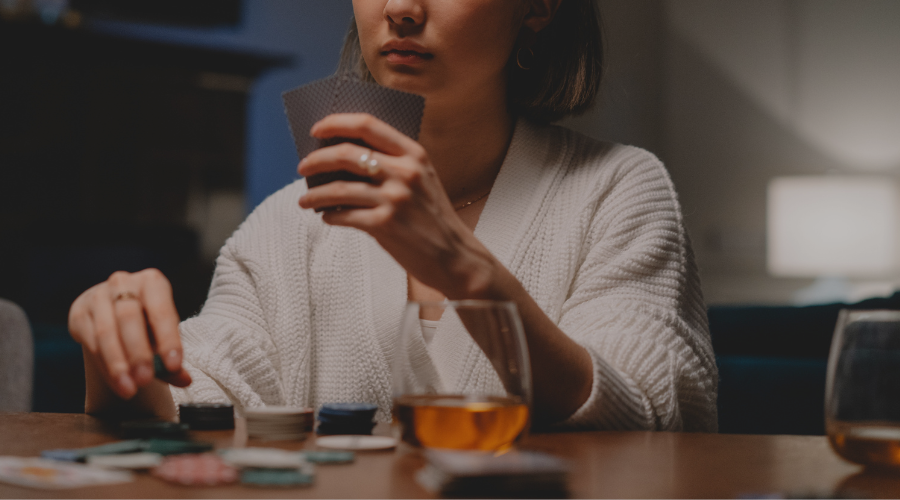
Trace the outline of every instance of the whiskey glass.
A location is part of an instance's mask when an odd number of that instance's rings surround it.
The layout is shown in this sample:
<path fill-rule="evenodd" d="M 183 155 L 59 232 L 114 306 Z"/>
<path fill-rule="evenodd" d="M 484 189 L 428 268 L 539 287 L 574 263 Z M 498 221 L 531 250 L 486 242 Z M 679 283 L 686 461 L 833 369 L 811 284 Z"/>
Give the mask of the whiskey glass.
<path fill-rule="evenodd" d="M 876 310 L 842 310 L 838 317 L 829 357 L 826 384 L 825 425 L 831 446 L 838 454 L 849 461 L 877 468 L 900 468 L 900 311 Z"/>
<path fill-rule="evenodd" d="M 392 359 L 394 428 L 398 438 L 412 447 L 500 452 L 513 446 L 527 431 L 530 422 L 532 391 L 529 357 L 522 324 L 514 302 L 466 300 L 437 302 L 409 302 L 404 312 L 399 334 L 399 342 Z"/>

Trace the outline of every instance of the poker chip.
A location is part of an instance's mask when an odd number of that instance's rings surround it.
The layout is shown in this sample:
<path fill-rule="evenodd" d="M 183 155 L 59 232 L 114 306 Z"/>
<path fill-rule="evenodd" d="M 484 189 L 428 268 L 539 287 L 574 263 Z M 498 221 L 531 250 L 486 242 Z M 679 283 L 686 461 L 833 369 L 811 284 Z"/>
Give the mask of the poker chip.
<path fill-rule="evenodd" d="M 213 450 L 214 445 L 208 442 L 176 440 L 152 439 L 140 441 L 142 444 L 142 451 L 161 454 L 165 456 L 183 454 L 197 454 L 207 452 Z"/>
<path fill-rule="evenodd" d="M 189 428 L 188 424 L 163 421 L 157 421 L 150 420 L 146 421 L 135 421 L 123 422 L 120 426 L 123 434 L 126 439 L 137 439 L 160 438 L 177 439 L 185 437 Z"/>
<path fill-rule="evenodd" d="M 350 451 L 304 451 L 302 454 L 307 462 L 318 464 L 339 464 L 352 463 L 355 458 L 354 452 Z"/>
<path fill-rule="evenodd" d="M 267 448 L 249 447 L 247 448 L 232 448 L 223 450 L 219 452 L 221 458 L 227 463 L 235 467 L 248 468 L 271 468 L 275 469 L 300 468 L 307 466 L 308 462 L 301 453 L 288 451 L 274 448 Z"/>
<path fill-rule="evenodd" d="M 319 413 L 321 415 L 340 417 L 351 417 L 373 419 L 378 409 L 377 405 L 365 403 L 328 403 L 321 406 Z"/>
<path fill-rule="evenodd" d="M 305 439 L 308 433 L 312 430 L 314 410 L 307 408 L 299 408 L 276 406 L 249 409 L 245 411 L 248 435 L 249 437 L 267 440 L 294 440 Z"/>
<path fill-rule="evenodd" d="M 160 465 L 163 460 L 163 456 L 157 453 L 139 452 L 141 453 L 133 453 L 114 455 L 94 455 L 88 456 L 86 461 L 88 465 L 114 469 L 125 469 L 138 470 L 154 468 Z"/>
<path fill-rule="evenodd" d="M 182 485 L 197 486 L 211 486 L 228 484 L 236 482 L 239 478 L 238 470 L 225 462 L 214 454 L 195 454 L 191 455 L 182 455 L 165 458 L 160 465 L 152 470 L 153 475 L 166 481 Z"/>
<path fill-rule="evenodd" d="M 317 418 L 319 422 L 316 434 L 323 435 L 370 435 L 375 425 L 373 419 L 378 409 L 376 405 L 361 403 L 332 403 L 323 405 L 319 410 Z"/>
<path fill-rule="evenodd" d="M 272 487 L 287 487 L 311 485 L 314 480 L 314 475 L 306 473 L 301 470 L 295 469 L 270 469 L 250 468 L 242 471 L 241 476 L 241 483 L 249 486 Z"/>
<path fill-rule="evenodd" d="M 167 378 L 171 373 L 166 367 L 160 355 L 155 353 L 153 357 L 154 373 L 156 378 L 163 379 Z"/>
<path fill-rule="evenodd" d="M 377 450 L 390 449 L 395 447 L 397 443 L 396 439 L 385 436 L 357 435 L 331 435 L 329 436 L 321 436 L 316 439 L 316 445 L 325 448 L 344 450 Z"/>
<path fill-rule="evenodd" d="M 225 403 L 191 403 L 179 405 L 180 422 L 189 426 L 191 430 L 223 430 L 234 429 L 234 410 L 233 405 Z"/>
<path fill-rule="evenodd" d="M 126 441 L 118 441 L 98 446 L 75 449 L 55 449 L 42 451 L 41 456 L 42 458 L 60 461 L 68 461 L 72 462 L 79 461 L 84 462 L 88 456 L 97 455 L 113 455 L 146 451 L 147 442 L 140 440 L 128 440 Z"/>

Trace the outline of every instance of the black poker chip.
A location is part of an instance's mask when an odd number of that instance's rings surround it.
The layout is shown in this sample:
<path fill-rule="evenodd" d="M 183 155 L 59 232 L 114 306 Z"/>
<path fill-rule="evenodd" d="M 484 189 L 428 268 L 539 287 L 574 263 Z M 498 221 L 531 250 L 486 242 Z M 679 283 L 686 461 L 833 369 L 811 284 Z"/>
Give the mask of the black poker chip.
<path fill-rule="evenodd" d="M 120 428 L 125 439 L 148 439 L 152 438 L 167 439 L 180 439 L 185 437 L 189 428 L 188 424 L 163 421 L 144 420 L 142 421 L 129 421 L 121 423 Z"/>
<path fill-rule="evenodd" d="M 189 425 L 191 430 L 223 430 L 234 429 L 234 410 L 233 405 L 222 403 L 192 403 L 179 405 L 180 418 L 180 422 Z"/>

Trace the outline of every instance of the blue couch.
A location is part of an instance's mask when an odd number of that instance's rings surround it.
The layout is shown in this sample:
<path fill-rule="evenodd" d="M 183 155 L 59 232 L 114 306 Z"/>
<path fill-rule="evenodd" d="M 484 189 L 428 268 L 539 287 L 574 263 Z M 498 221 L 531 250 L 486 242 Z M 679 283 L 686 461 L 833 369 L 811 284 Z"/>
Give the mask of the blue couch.
<path fill-rule="evenodd" d="M 831 304 L 802 307 L 728 306 L 711 307 L 708 312 L 711 334 L 719 372 L 719 430 L 723 433 L 766 434 L 824 434 L 824 406 L 826 366 L 835 325 L 840 309 L 900 309 L 900 292 L 888 298 L 869 299 L 855 304 Z"/>

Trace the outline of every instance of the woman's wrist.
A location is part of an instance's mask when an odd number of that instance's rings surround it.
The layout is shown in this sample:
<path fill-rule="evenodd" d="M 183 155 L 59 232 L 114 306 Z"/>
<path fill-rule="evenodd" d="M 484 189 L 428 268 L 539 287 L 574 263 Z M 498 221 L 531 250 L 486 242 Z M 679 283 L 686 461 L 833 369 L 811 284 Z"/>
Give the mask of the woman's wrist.
<path fill-rule="evenodd" d="M 446 267 L 450 275 L 451 289 L 441 291 L 451 300 L 484 300 L 496 298 L 497 279 L 501 273 L 503 267 L 483 244 L 475 238 L 474 234 L 469 234 L 470 238 L 463 238 L 459 250 Z"/>

